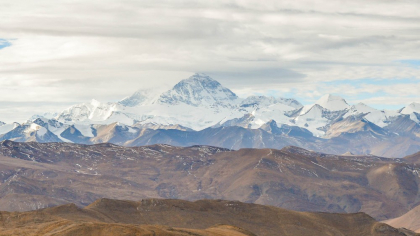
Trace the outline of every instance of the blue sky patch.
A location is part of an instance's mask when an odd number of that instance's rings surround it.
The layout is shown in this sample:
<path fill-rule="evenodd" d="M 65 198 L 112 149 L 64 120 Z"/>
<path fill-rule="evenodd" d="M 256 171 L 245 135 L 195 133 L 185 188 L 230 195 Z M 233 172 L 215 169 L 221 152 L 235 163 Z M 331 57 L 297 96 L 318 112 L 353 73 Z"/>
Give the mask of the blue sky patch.
<path fill-rule="evenodd" d="M 417 83 L 420 81 L 416 78 L 387 79 L 367 78 L 361 78 L 363 79 L 344 80 L 340 80 L 328 82 L 324 82 L 325 85 L 333 85 L 331 86 L 337 85 L 335 86 L 342 85 L 351 85 L 357 88 L 360 88 L 361 86 L 368 85 L 383 85 L 404 84 L 408 84 Z"/>
<path fill-rule="evenodd" d="M 420 59 L 411 59 L 407 60 L 403 60 L 397 61 L 403 64 L 410 65 L 408 66 L 413 66 L 417 67 L 420 66 Z"/>
<path fill-rule="evenodd" d="M 2 49 L 6 47 L 8 47 L 12 45 L 8 40 L 4 39 L 1 39 L 0 37 L 0 49 Z"/>

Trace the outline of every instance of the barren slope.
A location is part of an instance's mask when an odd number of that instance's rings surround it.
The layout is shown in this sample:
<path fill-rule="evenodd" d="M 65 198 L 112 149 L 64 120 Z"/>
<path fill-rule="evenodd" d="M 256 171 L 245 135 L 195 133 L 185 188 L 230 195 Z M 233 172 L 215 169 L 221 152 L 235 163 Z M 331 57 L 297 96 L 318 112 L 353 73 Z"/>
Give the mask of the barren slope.
<path fill-rule="evenodd" d="M 402 228 L 406 228 L 420 233 L 420 206 L 416 207 L 405 214 L 397 218 L 392 219 L 385 221 L 384 222 L 395 227 Z"/>
<path fill-rule="evenodd" d="M 405 160 L 412 163 L 420 164 L 420 152 L 416 152 L 418 153 L 415 153 L 411 155 L 404 157 Z"/>
<path fill-rule="evenodd" d="M 105 198 L 135 200 L 146 198 L 166 198 L 191 200 L 206 199 L 224 199 L 269 205 L 300 211 L 319 211 L 349 213 L 363 211 L 379 220 L 394 218 L 404 214 L 420 202 L 419 185 L 419 167 L 415 164 L 407 163 L 403 160 L 382 158 L 371 156 L 344 156 L 330 155 L 307 151 L 299 148 L 291 147 L 280 150 L 270 149 L 242 149 L 237 151 L 205 146 L 199 146 L 183 148 L 166 145 L 157 145 L 141 147 L 122 147 L 110 144 L 86 145 L 63 143 L 18 143 L 7 141 L 0 144 L 0 193 L 0 209 L 10 211 L 31 210 L 68 203 L 75 203 L 79 206 L 86 206 L 99 198 Z"/>
<path fill-rule="evenodd" d="M 347 236 L 359 235 L 384 236 L 393 236 L 416 235 L 407 231 L 398 230 L 383 223 L 376 222 L 373 218 L 363 213 L 348 214 L 314 213 L 297 212 L 274 207 L 242 203 L 237 201 L 203 200 L 192 202 L 177 200 L 147 199 L 138 202 L 101 199 L 82 209 L 71 204 L 29 212 L 16 213 L 0 212 L 0 235 L 67 235 L 104 235 L 204 235 L 208 236 L 225 235 L 250 236 L 255 234 L 260 236 L 271 235 L 299 236 L 304 235 L 322 236 L 326 235 Z"/>

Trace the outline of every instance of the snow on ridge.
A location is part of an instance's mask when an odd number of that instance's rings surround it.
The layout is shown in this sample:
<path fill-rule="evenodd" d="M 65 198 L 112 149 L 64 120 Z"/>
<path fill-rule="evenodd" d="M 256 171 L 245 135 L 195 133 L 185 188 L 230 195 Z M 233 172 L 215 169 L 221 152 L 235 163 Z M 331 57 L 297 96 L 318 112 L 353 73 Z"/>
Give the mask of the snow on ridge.
<path fill-rule="evenodd" d="M 40 127 L 37 131 L 36 135 L 39 137 L 43 137 L 48 131 L 46 128 L 42 127 Z"/>
<path fill-rule="evenodd" d="M 251 107 L 265 107 L 270 106 L 276 104 L 283 104 L 289 107 L 291 107 L 295 109 L 301 108 L 303 106 L 298 101 L 294 99 L 284 98 L 278 98 L 270 96 L 249 96 L 240 102 L 239 106 L 244 108 Z"/>
<path fill-rule="evenodd" d="M 419 113 L 420 113 L 420 103 L 418 103 L 414 102 L 410 104 L 402 109 L 400 113 L 403 114 L 410 114 L 414 112 Z"/>
<path fill-rule="evenodd" d="M 14 122 L 10 124 L 4 124 L 0 126 L 0 135 L 2 135 L 9 132 L 19 126 L 20 126 L 20 124 L 16 122 Z"/>
<path fill-rule="evenodd" d="M 414 103 L 412 103 L 405 107 L 399 112 L 402 114 L 411 116 L 410 117 L 410 119 L 417 123 L 420 123 L 420 103 L 412 102 Z"/>
<path fill-rule="evenodd" d="M 350 110 L 354 112 L 362 113 L 366 113 L 378 111 L 378 110 L 365 104 L 360 102 L 361 103 L 358 103 L 350 107 Z"/>
<path fill-rule="evenodd" d="M 323 136 L 325 132 L 321 130 L 320 129 L 328 124 L 329 120 L 324 116 L 324 112 L 325 108 L 317 104 L 312 105 L 304 107 L 299 115 L 294 120 L 294 125 L 297 126 L 304 128 L 308 130 L 313 133 L 314 136 L 321 137 Z"/>
<path fill-rule="evenodd" d="M 29 120 L 35 120 L 39 118 L 52 119 L 56 118 L 58 115 L 58 114 L 56 111 L 55 113 L 49 112 L 45 112 L 47 113 L 38 114 L 34 114 L 36 115 L 31 116 Z"/>
<path fill-rule="evenodd" d="M 90 125 L 79 124 L 75 124 L 74 126 L 83 136 L 88 137 L 94 137 L 92 130 L 92 126 Z"/>
<path fill-rule="evenodd" d="M 155 103 L 159 98 L 164 91 L 161 90 L 163 89 L 157 88 L 151 88 L 147 89 L 142 89 L 138 90 L 131 95 L 119 101 L 118 104 L 128 107 L 133 107 L 141 105 L 149 105 Z"/>
<path fill-rule="evenodd" d="M 200 74 L 195 74 L 187 79 L 183 80 L 176 84 L 173 88 L 162 94 L 158 100 L 159 103 L 164 104 L 168 104 L 175 105 L 181 103 L 183 103 L 194 106 L 216 106 L 223 105 L 227 106 L 231 105 L 232 101 L 238 99 L 237 95 L 227 88 L 222 86 L 219 82 L 206 75 Z"/>
<path fill-rule="evenodd" d="M 30 133 L 36 131 L 38 131 L 42 126 L 39 125 L 35 123 L 31 123 L 27 129 L 26 128 L 24 132 L 26 133 Z"/>
<path fill-rule="evenodd" d="M 328 110 L 332 111 L 336 111 L 345 110 L 350 108 L 349 104 L 345 101 L 342 97 L 329 94 L 327 94 L 323 96 L 314 104 L 317 104 Z"/>
<path fill-rule="evenodd" d="M 94 99 L 93 99 L 88 103 L 76 104 L 66 109 L 58 115 L 56 119 L 64 123 L 68 123 L 81 122 L 86 120 L 97 121 L 101 121 L 105 120 L 111 116 L 117 105 L 113 103 L 102 103 Z"/>
<path fill-rule="evenodd" d="M 97 107 L 101 105 L 101 104 L 98 100 L 94 99 L 91 99 L 90 103 L 93 107 Z"/>
<path fill-rule="evenodd" d="M 342 97 L 329 94 L 324 95 L 315 104 L 302 106 L 297 100 L 289 98 L 282 98 L 266 96 L 250 96 L 246 98 L 240 98 L 233 92 L 209 76 L 197 73 L 181 81 L 170 89 L 164 92 L 154 89 L 147 89 L 139 90 L 116 103 L 102 103 L 96 100 L 72 106 L 62 112 L 55 117 L 58 121 L 68 126 L 65 127 L 43 126 L 60 138 L 60 132 L 70 125 L 79 125 L 77 129 L 86 137 L 92 137 L 93 133 L 89 126 L 93 124 L 104 125 L 118 122 L 130 126 L 136 124 L 140 125 L 150 123 L 162 125 L 178 125 L 195 130 L 200 130 L 227 122 L 233 124 L 235 120 L 239 120 L 248 114 L 252 114 L 253 119 L 240 124 L 252 128 L 257 128 L 271 120 L 276 121 L 279 125 L 283 124 L 305 128 L 311 131 L 315 136 L 322 137 L 325 133 L 326 127 L 338 117 L 347 117 L 353 115 L 361 115 L 367 120 L 381 127 L 387 126 L 393 117 L 407 113 L 420 112 L 420 103 L 413 103 L 402 109 L 400 113 L 393 111 L 381 111 L 362 103 L 350 106 Z M 411 115 L 412 120 L 420 123 L 415 116 Z M 0 132 L 9 131 L 10 125 L 5 130 Z"/>
<path fill-rule="evenodd" d="M 363 118 L 370 122 L 371 122 L 378 126 L 382 128 L 387 126 L 395 117 L 399 116 L 405 113 L 401 111 L 401 112 L 390 110 L 379 110 L 369 106 L 363 103 L 358 103 L 358 104 L 351 106 L 349 110 L 343 117 L 345 118 L 351 116 L 363 115 Z M 410 118 L 414 121 L 418 123 L 419 123 L 415 115 L 411 115 Z M 412 114 L 412 112 L 408 110 L 406 110 L 407 114 Z"/>

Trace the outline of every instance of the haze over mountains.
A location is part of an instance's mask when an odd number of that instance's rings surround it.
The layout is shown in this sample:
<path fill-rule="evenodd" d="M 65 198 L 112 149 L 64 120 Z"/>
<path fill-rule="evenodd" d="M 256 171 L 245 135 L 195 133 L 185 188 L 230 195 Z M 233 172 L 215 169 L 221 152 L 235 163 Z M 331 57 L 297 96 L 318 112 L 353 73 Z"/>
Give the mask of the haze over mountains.
<path fill-rule="evenodd" d="M 401 157 L 420 151 L 420 104 L 414 102 L 399 110 L 394 111 L 374 109 L 363 103 L 350 105 L 341 97 L 327 94 L 319 99 L 315 104 L 303 106 L 296 99 L 259 96 L 240 98 L 215 80 L 203 74 L 195 74 L 189 78 L 181 81 L 171 89 L 162 93 L 151 90 L 141 90 L 115 103 L 103 103 L 93 100 L 91 102 L 75 105 L 57 114 L 36 115 L 25 123 L 1 124 L 0 128 L 1 140 L 48 142 L 69 142 L 87 144 L 107 142 L 128 146 L 148 145 L 162 143 L 183 146 L 198 145 L 211 145 L 233 149 L 246 148 L 280 148 L 291 145 L 313 150 L 338 154 L 349 152 L 356 154 L 369 154 L 390 157 Z"/>

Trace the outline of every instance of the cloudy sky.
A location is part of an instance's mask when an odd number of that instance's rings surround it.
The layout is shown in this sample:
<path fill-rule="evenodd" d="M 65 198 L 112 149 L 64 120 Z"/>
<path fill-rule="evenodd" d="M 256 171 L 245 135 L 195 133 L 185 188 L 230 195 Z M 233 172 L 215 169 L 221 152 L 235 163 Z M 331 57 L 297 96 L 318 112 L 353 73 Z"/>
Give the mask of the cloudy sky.
<path fill-rule="evenodd" d="M 0 121 L 27 120 L 32 114 L 63 109 L 73 104 L 88 101 L 93 98 L 102 101 L 117 101 L 141 88 L 170 86 L 196 72 L 207 73 L 240 96 L 259 94 L 296 98 L 303 103 L 311 103 L 327 92 L 340 95 L 350 103 L 364 102 L 377 108 L 396 109 L 415 101 L 420 103 L 420 0 L 355 0 L 351 1 L 327 0 L 271 1 L 223 0 L 201 1 L 117 0 L 63 1 L 35 0 L 0 1 Z"/>

